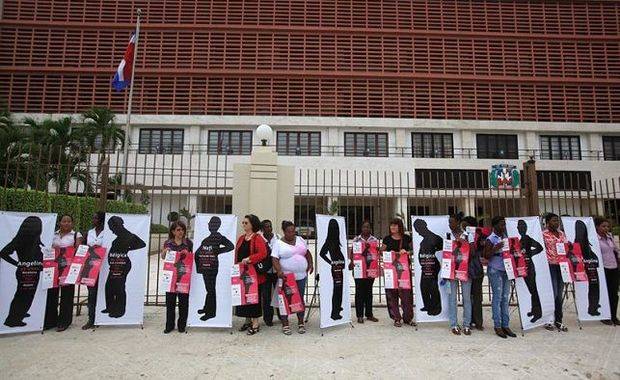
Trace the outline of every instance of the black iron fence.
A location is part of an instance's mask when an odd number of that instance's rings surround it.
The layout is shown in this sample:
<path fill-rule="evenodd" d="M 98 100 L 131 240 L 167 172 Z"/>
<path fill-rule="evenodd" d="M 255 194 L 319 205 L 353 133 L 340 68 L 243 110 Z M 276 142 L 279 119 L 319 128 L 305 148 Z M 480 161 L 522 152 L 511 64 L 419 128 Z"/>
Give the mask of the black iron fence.
<path fill-rule="evenodd" d="M 594 181 L 588 176 L 539 171 L 533 178 L 521 172 L 522 184 L 514 188 L 491 188 L 487 170 L 442 170 L 406 169 L 387 167 L 383 170 L 357 170 L 297 168 L 295 182 L 295 205 L 294 216 L 299 234 L 307 238 L 311 248 L 315 249 L 315 217 L 317 213 L 343 215 L 346 219 L 349 239 L 357 234 L 363 220 L 371 220 L 375 236 L 381 237 L 388 234 L 389 221 L 394 217 L 401 217 L 408 229 L 411 215 L 436 215 L 462 213 L 473 216 L 483 224 L 488 224 L 493 215 L 526 216 L 535 205 L 539 215 L 549 212 L 577 216 L 606 215 L 617 226 L 620 222 L 620 177 Z M 230 213 L 232 209 L 233 159 L 227 154 L 211 154 L 198 146 L 177 153 L 145 154 L 131 148 L 126 160 L 120 150 L 96 151 L 74 148 L 44 150 L 31 145 L 13 147 L 0 154 L 0 187 L 35 190 L 78 198 L 95 197 L 98 207 L 105 208 L 107 200 L 121 200 L 140 205 L 151 215 L 152 227 L 145 303 L 149 305 L 161 305 L 164 301 L 164 294 L 159 288 L 160 261 L 157 254 L 165 239 L 169 220 L 179 217 L 189 221 L 191 238 L 193 214 L 199 213 Z M 80 210 L 79 226 L 83 231 L 88 228 L 89 219 L 84 216 L 86 210 Z M 375 282 L 375 297 L 382 304 L 382 280 Z M 314 281 L 309 281 L 307 298 L 314 293 Z M 85 300 L 83 288 L 77 295 L 78 304 Z M 343 168 L 348 159 L 343 157 Z"/>

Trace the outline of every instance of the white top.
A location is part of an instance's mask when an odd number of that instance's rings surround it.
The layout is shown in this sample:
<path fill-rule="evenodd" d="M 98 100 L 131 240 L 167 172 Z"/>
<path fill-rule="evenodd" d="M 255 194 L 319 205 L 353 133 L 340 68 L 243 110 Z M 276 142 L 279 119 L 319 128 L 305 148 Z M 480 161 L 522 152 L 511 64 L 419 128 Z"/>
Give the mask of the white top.
<path fill-rule="evenodd" d="M 52 247 L 56 248 L 62 248 L 71 247 L 75 246 L 75 238 L 81 238 L 82 236 L 80 232 L 76 233 L 73 229 L 69 232 L 61 236 L 60 231 L 56 231 L 54 235 Z"/>
<path fill-rule="evenodd" d="M 97 234 L 95 229 L 94 228 L 88 231 L 86 244 L 91 247 L 94 246 L 102 246 L 103 244 L 103 237 L 104 233 L 103 232 L 103 228 L 99 234 Z"/>
<path fill-rule="evenodd" d="M 273 246 L 271 256 L 278 259 L 283 273 L 285 274 L 294 273 L 296 281 L 306 278 L 307 274 L 306 272 L 308 265 L 306 257 L 305 257 L 308 249 L 305 240 L 297 235 L 295 245 L 293 246 L 279 239 Z"/>

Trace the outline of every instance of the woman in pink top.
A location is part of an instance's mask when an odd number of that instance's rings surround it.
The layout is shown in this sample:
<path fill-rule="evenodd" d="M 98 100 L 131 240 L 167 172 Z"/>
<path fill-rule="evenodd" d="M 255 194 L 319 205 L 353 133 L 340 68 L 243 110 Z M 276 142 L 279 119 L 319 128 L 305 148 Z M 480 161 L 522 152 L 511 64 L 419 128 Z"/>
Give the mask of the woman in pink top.
<path fill-rule="evenodd" d="M 543 232 L 543 236 L 550 270 L 553 292 L 554 296 L 555 312 L 554 325 L 546 324 L 545 328 L 552 331 L 556 328 L 560 331 L 566 332 L 569 329 L 562 323 L 563 315 L 563 306 L 564 284 L 561 274 L 558 259 L 556 243 L 567 243 L 568 241 L 563 231 L 559 230 L 560 224 L 560 219 L 558 215 L 553 213 L 547 213 L 544 218 L 546 228 Z"/>
<path fill-rule="evenodd" d="M 602 322 L 607 325 L 620 325 L 620 321 L 617 317 L 618 298 L 619 278 L 619 264 L 620 250 L 616 245 L 613 237 L 610 232 L 611 228 L 610 223 L 607 219 L 600 217 L 596 217 L 594 221 L 598 235 L 602 258 L 606 279 L 608 294 L 610 303 L 611 319 Z"/>

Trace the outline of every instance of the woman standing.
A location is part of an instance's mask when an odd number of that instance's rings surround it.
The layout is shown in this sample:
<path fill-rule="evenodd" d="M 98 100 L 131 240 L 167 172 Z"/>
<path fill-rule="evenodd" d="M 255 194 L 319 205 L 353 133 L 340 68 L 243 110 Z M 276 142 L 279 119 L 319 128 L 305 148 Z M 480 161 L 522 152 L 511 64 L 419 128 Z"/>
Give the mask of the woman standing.
<path fill-rule="evenodd" d="M 73 317 L 73 305 L 75 285 L 70 284 L 68 285 L 59 285 L 59 288 L 50 288 L 47 292 L 47 299 L 44 326 L 45 330 L 55 327 L 58 332 L 64 331 L 71 325 Z M 58 259 L 58 270 L 60 274 L 68 264 L 64 255 L 65 248 L 77 248 L 82 242 L 82 234 L 73 230 L 73 218 L 69 215 L 63 215 L 60 220 L 59 228 L 55 233 L 52 245 L 53 249 L 60 249 L 61 255 Z M 60 294 L 60 311 L 58 307 L 59 292 Z"/>
<path fill-rule="evenodd" d="M 544 217 L 546 228 L 543 232 L 543 236 L 550 270 L 554 300 L 554 325 L 546 324 L 545 328 L 549 330 L 554 330 L 554 326 L 560 331 L 565 332 L 569 329 L 562 324 L 563 315 L 563 307 L 564 285 L 561 273 L 558 259 L 557 248 L 557 243 L 569 243 L 563 231 L 559 230 L 560 223 L 560 219 L 558 215 L 552 213 L 548 213 Z"/>
<path fill-rule="evenodd" d="M 413 293 L 412 289 L 386 289 L 386 295 L 388 306 L 388 312 L 390 317 L 394 322 L 394 327 L 401 327 L 403 322 L 409 325 L 414 325 L 413 318 Z M 404 226 L 401 219 L 395 218 L 390 223 L 389 229 L 390 234 L 383 238 L 381 249 L 383 251 L 391 251 L 410 256 L 410 252 L 412 248 L 412 240 L 410 236 L 404 234 Z M 402 309 L 402 317 L 399 307 L 399 299 Z"/>
<path fill-rule="evenodd" d="M 255 215 L 251 214 L 245 216 L 242 222 L 242 226 L 244 233 L 238 238 L 236 247 L 235 260 L 235 264 L 252 265 L 260 262 L 267 257 L 267 252 L 266 243 L 262 236 L 258 235 L 261 225 L 260 219 Z M 243 305 L 236 307 L 236 315 L 240 317 L 245 317 L 245 322 L 238 331 L 243 331 L 247 330 L 247 335 L 253 335 L 259 332 L 259 323 L 258 318 L 262 316 L 260 299 L 256 304 Z M 263 289 L 265 281 L 265 275 L 261 273 L 257 273 L 257 277 L 259 288 L 259 295 L 263 293 Z"/>
<path fill-rule="evenodd" d="M 374 278 L 365 278 L 361 279 L 355 278 L 355 305 L 357 321 L 359 323 L 364 323 L 364 314 L 368 320 L 374 322 L 378 322 L 378 319 L 374 317 L 372 304 L 373 298 L 372 292 L 373 288 Z M 361 226 L 361 233 L 353 239 L 353 244 L 362 244 L 364 248 L 362 252 L 363 259 L 365 260 L 368 266 L 370 260 L 369 245 L 374 242 L 379 249 L 379 240 L 371 234 L 371 223 L 368 221 L 364 221 Z M 349 269 L 353 270 L 354 266 L 353 261 L 353 249 L 349 249 Z"/>
<path fill-rule="evenodd" d="M 178 297 L 179 317 L 177 323 L 178 331 L 183 334 L 186 330 L 188 312 L 188 308 L 189 294 L 177 292 L 166 292 L 166 325 L 163 333 L 167 334 L 174 330 L 175 324 L 175 309 Z M 179 221 L 172 223 L 169 230 L 169 239 L 164 243 L 161 255 L 163 260 L 169 251 L 174 251 L 178 252 L 182 251 L 193 252 L 193 245 L 192 241 L 186 238 L 187 228 L 183 222 Z"/>
<path fill-rule="evenodd" d="M 100 247 L 103 243 L 103 234 L 105 218 L 105 212 L 96 212 L 93 216 L 92 220 L 93 228 L 88 231 L 86 243 L 89 247 Z M 88 322 L 82 326 L 82 330 L 87 330 L 94 327 L 98 284 L 98 279 L 92 287 L 87 287 L 88 293 L 87 305 L 88 311 Z"/>
<path fill-rule="evenodd" d="M 599 240 L 605 274 L 610 305 L 611 320 L 601 321 L 608 325 L 620 325 L 620 322 L 617 316 L 619 280 L 619 272 L 618 265 L 620 258 L 620 250 L 615 243 L 614 239 L 610 232 L 611 227 L 609 220 L 597 216 L 594 220 Z"/>
<path fill-rule="evenodd" d="M 486 241 L 484 248 L 484 255 L 488 260 L 488 267 L 487 272 L 492 292 L 492 313 L 496 335 L 502 338 L 507 338 L 507 336 L 516 337 L 509 327 L 509 299 L 511 283 L 508 279 L 503 263 L 502 254 L 504 244 L 503 240 L 507 238 L 505 217 L 497 216 L 492 219 L 493 231 Z"/>
<path fill-rule="evenodd" d="M 458 324 L 458 320 L 457 311 L 458 307 L 457 300 L 457 291 L 459 281 L 461 286 L 463 305 L 463 327 L 462 331 L 464 335 L 471 335 L 471 331 L 470 327 L 472 311 L 471 298 L 471 278 L 466 281 L 455 280 L 448 280 L 449 286 L 449 300 L 448 298 L 450 327 L 453 334 L 457 335 L 461 335 L 461 329 Z M 460 227 L 460 219 L 456 214 L 449 217 L 450 239 L 468 245 L 467 236 Z"/>
<path fill-rule="evenodd" d="M 284 281 L 287 274 L 293 273 L 299 290 L 302 302 L 304 302 L 304 297 L 307 275 L 313 273 L 313 260 L 310 252 L 304 239 L 296 235 L 295 224 L 289 221 L 283 221 L 282 224 L 283 237 L 273 245 L 271 255 L 274 268 L 278 277 Z M 282 330 L 285 335 L 291 335 L 291 330 L 289 324 L 288 315 L 280 315 L 280 319 L 283 325 Z M 304 312 L 297 313 L 298 325 L 298 333 L 302 334 L 306 332 L 304 321 Z"/>

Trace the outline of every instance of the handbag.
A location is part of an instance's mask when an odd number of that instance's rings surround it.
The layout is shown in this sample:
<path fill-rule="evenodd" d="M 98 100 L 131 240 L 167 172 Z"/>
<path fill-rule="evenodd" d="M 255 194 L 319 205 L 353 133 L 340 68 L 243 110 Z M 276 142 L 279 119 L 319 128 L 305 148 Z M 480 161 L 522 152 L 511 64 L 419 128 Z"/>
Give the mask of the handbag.
<path fill-rule="evenodd" d="M 273 264 L 271 258 L 271 249 L 267 243 L 265 242 L 267 253 L 267 257 L 259 262 L 255 264 L 255 268 L 258 273 L 265 274 L 269 272 L 272 268 Z M 252 239 L 252 243 L 254 243 L 254 239 Z"/>

